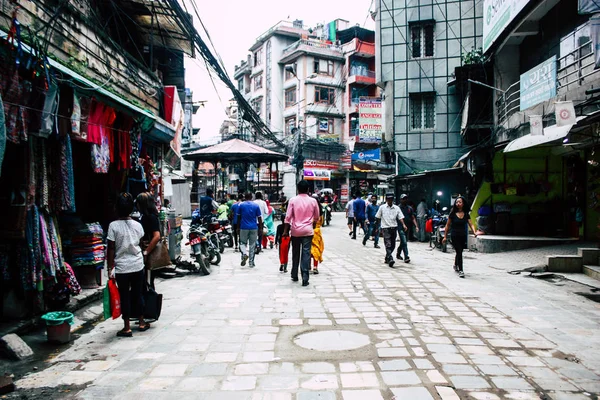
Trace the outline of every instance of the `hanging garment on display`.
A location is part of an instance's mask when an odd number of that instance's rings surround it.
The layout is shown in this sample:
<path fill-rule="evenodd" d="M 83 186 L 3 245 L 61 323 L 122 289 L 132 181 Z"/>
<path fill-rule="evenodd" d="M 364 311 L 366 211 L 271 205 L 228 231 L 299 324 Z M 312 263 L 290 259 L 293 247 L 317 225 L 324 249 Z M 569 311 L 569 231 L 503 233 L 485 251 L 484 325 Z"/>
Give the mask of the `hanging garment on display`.
<path fill-rule="evenodd" d="M 49 82 L 48 91 L 47 89 L 41 120 L 41 126 L 37 136 L 48 138 L 54 131 L 57 118 L 59 101 L 59 86 L 54 82 Z"/>
<path fill-rule="evenodd" d="M 91 149 L 91 161 L 94 172 L 99 173 L 108 173 L 110 164 L 110 148 L 108 138 L 106 135 L 103 135 L 101 139 L 101 145 L 92 144 Z"/>
<path fill-rule="evenodd" d="M 0 93 L 0 177 L 2 172 L 2 166 L 4 155 L 6 144 L 6 127 L 5 122 L 4 107 L 1 95 Z"/>
<path fill-rule="evenodd" d="M 22 106 L 23 94 L 23 85 L 21 84 L 17 67 L 13 71 L 9 66 L 3 74 L 3 87 L 4 91 L 3 96 L 3 101 L 5 117 L 7 140 L 17 144 L 27 140 L 26 128 L 24 124 L 27 122 L 26 109 Z"/>
<path fill-rule="evenodd" d="M 50 182 L 47 152 L 46 145 L 46 141 L 38 138 L 36 147 L 35 156 L 32 162 L 33 166 L 36 170 L 37 193 L 36 196 L 38 206 L 43 209 L 49 210 L 50 198 Z"/>
<path fill-rule="evenodd" d="M 77 94 L 79 101 L 80 111 L 79 136 L 74 136 L 75 140 L 88 141 L 88 122 L 92 103 L 92 99 L 84 96 L 79 96 Z"/>
<path fill-rule="evenodd" d="M 73 100 L 71 118 L 70 123 L 71 121 L 71 133 L 74 137 L 81 138 L 81 107 L 79 98 L 76 91 L 74 89 L 73 94 Z"/>
<path fill-rule="evenodd" d="M 100 103 L 93 98 L 90 105 L 90 110 L 89 117 L 87 121 L 87 141 L 94 144 L 98 145 L 102 145 L 102 137 L 101 126 L 100 126 L 104 109 L 104 105 Z"/>
<path fill-rule="evenodd" d="M 135 168 L 138 164 L 140 146 L 139 143 L 141 137 L 141 133 L 140 129 L 139 124 L 136 123 L 130 132 L 129 137 L 130 137 L 131 147 L 130 168 Z"/>
<path fill-rule="evenodd" d="M 39 226 L 39 215 L 38 208 L 34 205 L 29 209 L 27 214 L 26 237 L 27 243 L 23 246 L 26 250 L 26 257 L 21 259 L 21 281 L 25 290 L 43 290 L 43 274 L 40 265 L 41 253 L 39 244 L 41 238 Z"/>
<path fill-rule="evenodd" d="M 70 135 L 69 134 L 59 137 L 59 151 L 60 153 L 58 169 L 58 182 L 56 182 L 56 195 L 59 196 L 58 206 L 58 210 L 63 211 L 75 212 L 75 198 L 74 177 L 72 151 L 72 147 Z"/>

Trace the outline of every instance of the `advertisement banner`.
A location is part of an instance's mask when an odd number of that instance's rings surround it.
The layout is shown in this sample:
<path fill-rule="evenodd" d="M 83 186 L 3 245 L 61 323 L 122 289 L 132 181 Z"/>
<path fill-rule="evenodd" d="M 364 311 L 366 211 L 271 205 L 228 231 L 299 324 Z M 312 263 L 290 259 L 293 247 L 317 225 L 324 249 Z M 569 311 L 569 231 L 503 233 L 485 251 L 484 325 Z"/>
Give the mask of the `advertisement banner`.
<path fill-rule="evenodd" d="M 349 185 L 347 184 L 342 184 L 341 187 L 341 200 L 342 202 L 346 202 L 349 201 Z"/>
<path fill-rule="evenodd" d="M 324 160 L 316 160 L 308 159 L 304 161 L 304 168 L 315 169 L 313 168 L 321 169 L 338 170 L 340 166 L 340 163 L 336 161 Z"/>
<path fill-rule="evenodd" d="M 483 51 L 486 52 L 511 22 L 527 4 L 531 0 L 484 0 L 483 43 Z"/>
<path fill-rule="evenodd" d="M 352 154 L 352 160 L 355 161 L 379 160 L 380 160 L 380 149 L 373 149 L 371 150 L 367 150 L 359 152 L 356 152 Z"/>
<path fill-rule="evenodd" d="M 364 143 L 380 143 L 382 138 L 383 131 L 382 118 L 382 105 L 381 98 L 365 98 L 361 97 L 359 100 L 359 134 L 358 141 Z"/>
<path fill-rule="evenodd" d="M 520 76 L 520 111 L 524 110 L 555 97 L 557 93 L 557 60 L 555 55 L 549 59 L 538 65 Z"/>
<path fill-rule="evenodd" d="M 341 161 L 341 168 L 347 170 L 351 169 L 352 167 L 352 152 L 348 150 L 347 150 L 342 154 Z"/>
<path fill-rule="evenodd" d="M 306 169 L 305 167 L 304 172 L 304 179 L 308 181 L 329 181 L 330 179 L 331 172 L 330 170 L 322 169 Z"/>
<path fill-rule="evenodd" d="M 596 0 L 579 0 L 578 3 L 578 13 L 581 14 L 592 14 L 600 12 L 600 3 Z"/>

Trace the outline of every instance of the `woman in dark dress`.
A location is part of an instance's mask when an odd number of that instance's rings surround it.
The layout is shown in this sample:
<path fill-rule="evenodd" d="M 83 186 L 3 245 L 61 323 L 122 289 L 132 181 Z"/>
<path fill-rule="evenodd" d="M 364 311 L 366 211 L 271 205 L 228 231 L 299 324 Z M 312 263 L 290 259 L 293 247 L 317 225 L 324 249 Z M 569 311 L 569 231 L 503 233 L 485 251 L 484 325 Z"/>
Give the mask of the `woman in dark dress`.
<path fill-rule="evenodd" d="M 476 230 L 470 218 L 466 204 L 466 200 L 460 195 L 455 201 L 454 205 L 451 210 L 448 219 L 445 230 L 445 235 L 443 241 L 444 245 L 447 241 L 448 232 L 451 232 L 451 241 L 456 253 L 454 266 L 454 270 L 458 273 L 459 277 L 463 278 L 465 277 L 463 269 L 463 251 L 467 246 L 467 241 L 468 227 L 470 227 L 475 235 Z"/>
<path fill-rule="evenodd" d="M 136 206 L 141 215 L 140 222 L 144 231 L 144 236 L 142 240 L 143 244 L 147 244 L 143 251 L 144 261 L 147 268 L 147 257 L 155 248 L 161 237 L 160 233 L 159 214 L 155 204 L 154 199 L 150 193 L 145 192 L 139 194 L 136 199 Z M 154 274 L 151 273 L 151 286 L 154 287 Z"/>

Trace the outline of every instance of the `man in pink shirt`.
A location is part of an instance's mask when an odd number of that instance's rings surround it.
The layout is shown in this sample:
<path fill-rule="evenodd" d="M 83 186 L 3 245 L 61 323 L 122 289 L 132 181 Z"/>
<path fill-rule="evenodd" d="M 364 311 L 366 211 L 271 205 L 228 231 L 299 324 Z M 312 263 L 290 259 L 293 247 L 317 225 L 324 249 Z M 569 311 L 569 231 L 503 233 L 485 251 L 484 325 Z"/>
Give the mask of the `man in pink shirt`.
<path fill-rule="evenodd" d="M 319 206 L 318 202 L 313 198 L 308 196 L 309 186 L 308 181 L 302 180 L 297 184 L 298 195 L 289 200 L 285 222 L 284 236 L 288 236 L 291 228 L 292 258 L 292 266 L 291 275 L 294 282 L 298 281 L 298 267 L 300 266 L 302 277 L 302 286 L 308 286 L 309 282 L 309 275 L 312 239 L 314 234 L 314 228 L 317 222 L 320 217 Z"/>

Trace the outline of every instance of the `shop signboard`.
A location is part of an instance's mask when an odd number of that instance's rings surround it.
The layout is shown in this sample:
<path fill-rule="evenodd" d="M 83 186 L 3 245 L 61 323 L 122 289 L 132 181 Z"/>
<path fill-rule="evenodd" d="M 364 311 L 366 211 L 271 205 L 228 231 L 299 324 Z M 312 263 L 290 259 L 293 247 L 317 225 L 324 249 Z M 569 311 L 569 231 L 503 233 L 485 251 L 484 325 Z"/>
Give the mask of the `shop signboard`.
<path fill-rule="evenodd" d="M 304 179 L 308 181 L 330 181 L 331 171 L 326 169 L 314 169 L 316 168 L 310 169 L 304 168 Z"/>
<path fill-rule="evenodd" d="M 314 168 L 323 169 L 334 170 L 338 170 L 341 164 L 337 161 L 329 160 L 315 160 L 309 159 L 304 161 L 304 168 L 308 168 L 310 169 Z"/>
<path fill-rule="evenodd" d="M 348 170 L 352 168 L 352 152 L 348 150 L 347 150 L 342 154 L 341 161 L 341 168 L 345 170 Z"/>
<path fill-rule="evenodd" d="M 531 0 L 485 0 L 484 3 L 483 40 L 483 51 L 486 52 L 515 18 L 519 13 L 527 4 Z"/>
<path fill-rule="evenodd" d="M 381 98 L 375 98 L 361 97 L 359 100 L 359 132 L 358 141 L 364 143 L 381 143 L 383 131 L 382 118 L 382 105 Z"/>
<path fill-rule="evenodd" d="M 348 184 L 342 184 L 341 187 L 341 200 L 342 202 L 346 202 L 349 201 L 349 188 Z"/>
<path fill-rule="evenodd" d="M 528 71 L 520 76 L 520 111 L 524 110 L 557 96 L 557 69 L 556 71 L 557 62 L 556 55 L 552 57 Z"/>
<path fill-rule="evenodd" d="M 380 149 L 373 149 L 371 150 L 366 150 L 358 152 L 353 153 L 352 156 L 352 161 L 357 161 L 380 160 Z"/>

